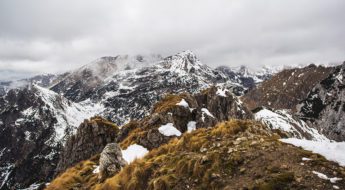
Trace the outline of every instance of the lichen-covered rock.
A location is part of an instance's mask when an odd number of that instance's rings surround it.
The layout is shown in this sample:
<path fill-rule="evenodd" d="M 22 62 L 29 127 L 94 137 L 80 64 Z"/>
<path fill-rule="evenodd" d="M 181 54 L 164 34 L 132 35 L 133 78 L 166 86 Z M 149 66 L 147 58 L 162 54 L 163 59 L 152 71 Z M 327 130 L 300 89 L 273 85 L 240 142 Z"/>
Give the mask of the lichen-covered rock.
<path fill-rule="evenodd" d="M 123 167 L 127 164 L 125 160 L 123 159 L 121 150 L 119 145 L 115 143 L 110 143 L 105 146 L 105 147 L 101 153 L 99 163 L 99 168 L 100 174 L 99 179 L 102 181 L 112 176 L 120 171 L 122 167 Z"/>

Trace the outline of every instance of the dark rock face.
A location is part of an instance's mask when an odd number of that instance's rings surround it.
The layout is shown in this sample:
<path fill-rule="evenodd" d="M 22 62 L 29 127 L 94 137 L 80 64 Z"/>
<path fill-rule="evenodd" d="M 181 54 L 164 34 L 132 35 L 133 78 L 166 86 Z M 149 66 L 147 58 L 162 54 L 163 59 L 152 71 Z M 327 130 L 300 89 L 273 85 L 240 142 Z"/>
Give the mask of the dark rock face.
<path fill-rule="evenodd" d="M 198 128 L 205 128 L 214 126 L 217 122 L 228 120 L 232 118 L 241 119 L 252 119 L 253 117 L 252 113 L 244 106 L 241 103 L 236 96 L 228 91 L 215 87 L 213 87 L 200 93 L 193 95 L 185 93 L 177 96 L 169 96 L 155 105 L 150 116 L 145 118 L 144 120 L 136 124 L 137 127 L 131 127 L 131 131 L 135 131 L 134 137 L 129 135 L 132 139 L 130 140 L 147 148 L 150 149 L 156 148 L 163 144 L 167 143 L 172 138 L 176 137 L 176 135 L 167 136 L 160 131 L 160 127 L 169 124 L 182 133 Z M 127 130 L 127 127 L 124 127 L 120 130 Z M 182 102 L 186 102 L 185 103 L 181 105 Z"/>
<path fill-rule="evenodd" d="M 333 68 L 331 67 L 326 67 L 320 66 L 310 65 L 303 68 L 287 69 L 282 71 L 275 75 L 270 79 L 263 82 L 257 87 L 251 90 L 246 94 L 244 95 L 242 99 L 247 105 L 250 109 L 254 109 L 262 106 L 266 107 L 270 107 L 274 109 L 290 109 L 296 112 L 296 105 L 301 101 L 306 98 L 308 94 L 316 84 L 323 80 L 332 72 Z"/>
<path fill-rule="evenodd" d="M 345 141 L 345 111 L 344 107 L 345 103 L 345 61 L 343 64 L 335 68 L 335 69 L 328 77 L 323 80 L 311 90 L 306 99 L 301 103 L 299 111 L 300 116 L 304 119 L 311 125 L 316 128 L 322 133 L 332 140 L 341 141 Z"/>
<path fill-rule="evenodd" d="M 63 97 L 53 92 L 33 84 L 27 88 L 11 90 L 4 96 L 0 98 L 0 180 L 1 188 L 7 188 L 14 189 L 25 188 L 31 185 L 35 185 L 46 182 L 51 180 L 58 163 L 60 153 L 63 145 L 68 136 L 74 133 L 76 127 L 80 124 L 79 117 L 86 116 L 84 111 L 91 111 L 80 105 L 69 101 Z"/>
<path fill-rule="evenodd" d="M 111 177 L 120 171 L 122 167 L 123 167 L 127 164 L 125 160 L 123 159 L 121 150 L 119 145 L 115 143 L 108 143 L 103 150 L 100 155 L 99 166 L 100 176 L 100 181 L 103 181 L 108 178 Z"/>
<path fill-rule="evenodd" d="M 198 108 L 202 111 L 197 113 L 197 118 L 199 118 L 196 122 L 200 124 L 200 127 L 208 127 L 212 126 L 221 121 L 225 121 L 231 118 L 244 119 L 251 119 L 253 118 L 251 113 L 240 101 L 237 97 L 225 90 L 213 87 L 213 88 L 208 89 L 206 93 L 200 93 L 195 95 L 195 98 L 198 104 Z M 205 108 L 211 113 L 212 113 L 213 117 L 210 116 L 202 110 Z M 203 119 L 205 116 L 209 116 L 205 118 L 207 118 L 209 122 L 204 122 Z M 223 95 L 219 94 L 219 92 L 223 92 Z"/>
<path fill-rule="evenodd" d="M 1 113 L 0 114 L 0 179 L 1 189 L 12 188 L 21 188 L 26 187 L 36 182 L 42 182 L 50 180 L 58 159 L 57 153 L 61 150 L 62 144 L 54 142 L 55 130 L 54 126 L 57 122 L 54 114 L 46 106 L 45 102 L 36 94 L 34 89 L 26 89 L 20 90 L 11 90 L 7 95 L 0 98 Z"/>
<path fill-rule="evenodd" d="M 96 117 L 85 121 L 81 124 L 77 130 L 76 134 L 71 136 L 67 141 L 65 145 L 62 153 L 56 170 L 56 174 L 58 174 L 66 169 L 79 162 L 100 153 L 107 144 L 115 141 L 117 134 L 119 130 L 115 125 L 110 122 L 105 120 L 100 117 Z"/>

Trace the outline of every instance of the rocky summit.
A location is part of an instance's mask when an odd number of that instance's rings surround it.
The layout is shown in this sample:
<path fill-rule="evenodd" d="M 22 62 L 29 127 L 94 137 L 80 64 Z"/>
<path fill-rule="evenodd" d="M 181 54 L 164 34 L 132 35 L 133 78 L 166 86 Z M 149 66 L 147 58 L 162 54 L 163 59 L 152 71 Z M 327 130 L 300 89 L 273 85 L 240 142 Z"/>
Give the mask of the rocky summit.
<path fill-rule="evenodd" d="M 345 189 L 345 159 L 342 153 L 345 149 L 344 106 L 344 77 L 345 63 L 337 66 L 322 66 L 310 65 L 305 67 L 282 69 L 264 68 L 256 73 L 243 66 L 237 68 L 222 66 L 214 69 L 202 63 L 192 51 L 187 50 L 165 58 L 159 55 L 123 55 L 102 57 L 75 70 L 59 75 L 42 75 L 32 78 L 4 83 L 0 103 L 0 189 L 47 189 L 51 190 L 70 189 L 267 189 Z M 18 81 L 26 81 L 21 86 Z"/>

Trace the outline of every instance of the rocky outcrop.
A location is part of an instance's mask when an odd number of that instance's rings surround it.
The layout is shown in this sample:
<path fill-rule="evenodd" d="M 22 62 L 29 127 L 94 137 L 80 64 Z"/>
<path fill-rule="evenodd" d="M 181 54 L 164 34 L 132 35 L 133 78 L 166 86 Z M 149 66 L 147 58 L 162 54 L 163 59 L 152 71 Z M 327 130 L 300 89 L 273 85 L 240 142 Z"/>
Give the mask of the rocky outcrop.
<path fill-rule="evenodd" d="M 99 161 L 100 181 L 103 181 L 108 178 L 111 177 L 120 171 L 122 167 L 123 167 L 127 164 L 125 160 L 123 159 L 121 150 L 118 144 L 114 143 L 110 143 L 105 146 L 105 147 L 102 152 L 101 152 Z"/>
<path fill-rule="evenodd" d="M 318 130 L 329 138 L 338 141 L 345 141 L 345 61 L 343 64 L 335 68 L 334 72 L 331 73 L 327 78 L 323 80 L 311 90 L 307 97 L 299 106 L 299 113 L 301 117 Z"/>
<path fill-rule="evenodd" d="M 257 87 L 251 90 L 246 94 L 242 98 L 243 102 L 247 105 L 249 109 L 254 109 L 262 106 L 266 107 L 270 107 L 274 109 L 290 109 L 296 112 L 296 106 L 298 103 L 306 98 L 310 90 L 317 84 L 328 76 L 332 72 L 333 68 L 329 67 L 317 66 L 312 64 L 308 66 L 303 68 L 287 69 L 280 72 L 275 75 L 270 79 L 263 82 Z"/>
<path fill-rule="evenodd" d="M 155 105 L 150 116 L 139 122 L 133 128 L 133 123 L 129 125 L 125 125 L 121 130 L 126 130 L 128 135 L 121 143 L 125 147 L 133 143 L 139 144 L 149 149 L 156 148 L 163 144 L 168 142 L 172 138 L 178 136 L 182 133 L 189 132 L 198 128 L 206 128 L 214 126 L 218 122 L 234 118 L 241 119 L 252 119 L 253 117 L 252 113 L 243 105 L 235 95 L 228 91 L 228 90 L 216 87 L 212 87 L 200 93 L 193 95 L 186 93 L 178 95 L 168 95 Z M 176 132 L 170 135 L 171 130 Z M 127 131 L 131 128 L 130 132 Z"/>
<path fill-rule="evenodd" d="M 96 154 L 99 154 L 108 143 L 114 142 L 117 136 L 119 130 L 116 125 L 100 117 L 94 117 L 89 120 L 85 120 L 79 127 L 75 135 L 71 136 L 67 141 L 65 145 L 62 153 L 56 170 L 56 175 L 63 171 L 67 168 L 83 160 L 87 159 Z"/>

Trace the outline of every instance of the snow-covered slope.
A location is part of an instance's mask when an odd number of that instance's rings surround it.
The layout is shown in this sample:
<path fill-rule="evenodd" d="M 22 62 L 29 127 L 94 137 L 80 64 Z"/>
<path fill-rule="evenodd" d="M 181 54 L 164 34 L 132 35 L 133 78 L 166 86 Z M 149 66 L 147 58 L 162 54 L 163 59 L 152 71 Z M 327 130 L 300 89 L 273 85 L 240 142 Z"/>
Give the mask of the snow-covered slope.
<path fill-rule="evenodd" d="M 84 100 L 88 98 L 98 86 L 102 86 L 104 83 L 104 79 L 112 75 L 116 72 L 133 69 L 134 68 L 140 68 L 151 65 L 158 61 L 162 59 L 159 55 L 141 56 L 142 55 L 132 56 L 124 55 L 120 55 L 115 57 L 102 57 L 84 66 L 73 71 L 63 79 L 58 81 L 56 84 L 52 85 L 51 89 L 57 93 L 61 93 L 67 98 L 71 100 L 79 102 Z"/>
<path fill-rule="evenodd" d="M 281 139 L 281 141 L 287 143 L 292 144 L 296 146 L 302 147 L 303 149 L 311 151 L 322 155 L 329 160 L 331 160 L 339 163 L 340 165 L 345 166 L 345 153 L 344 155 L 345 149 L 345 142 L 328 142 L 326 141 L 318 142 L 293 138 L 288 138 L 290 139 Z"/>
<path fill-rule="evenodd" d="M 261 108 L 263 109 L 257 109 L 255 113 L 254 112 L 255 119 L 260 121 L 262 122 L 267 126 L 274 130 L 280 130 L 284 132 L 290 137 L 294 137 L 300 139 L 306 139 L 318 141 L 329 141 L 325 136 L 321 134 L 314 128 L 310 127 L 302 120 L 295 116 L 288 110 L 272 110 L 265 108 Z"/>
<path fill-rule="evenodd" d="M 109 119 L 120 125 L 131 119 L 141 119 L 150 112 L 150 108 L 162 97 L 166 94 L 171 93 L 177 93 L 186 92 L 195 93 L 214 85 L 226 86 L 231 91 L 239 86 L 228 79 L 225 75 L 201 63 L 192 52 L 186 51 L 170 57 L 168 57 L 152 66 L 138 69 L 127 70 L 115 73 L 111 76 L 107 78 L 105 84 L 94 91 L 90 97 L 92 101 L 101 102 L 106 108 L 104 116 Z"/>
<path fill-rule="evenodd" d="M 99 104 L 92 103 L 89 99 L 82 102 L 77 103 L 73 102 L 54 92 L 48 89 L 41 87 L 37 85 L 32 86 L 36 91 L 36 95 L 38 95 L 44 102 L 46 106 L 42 108 L 48 110 L 55 116 L 57 121 L 55 125 L 54 124 L 56 134 L 57 136 L 56 140 L 60 141 L 64 139 L 67 134 L 66 131 L 73 133 L 76 129 L 84 120 L 99 114 L 104 110 L 103 105 Z M 30 107 L 22 112 L 25 117 L 31 117 L 35 112 L 34 108 Z M 25 121 L 25 119 L 20 121 Z"/>

